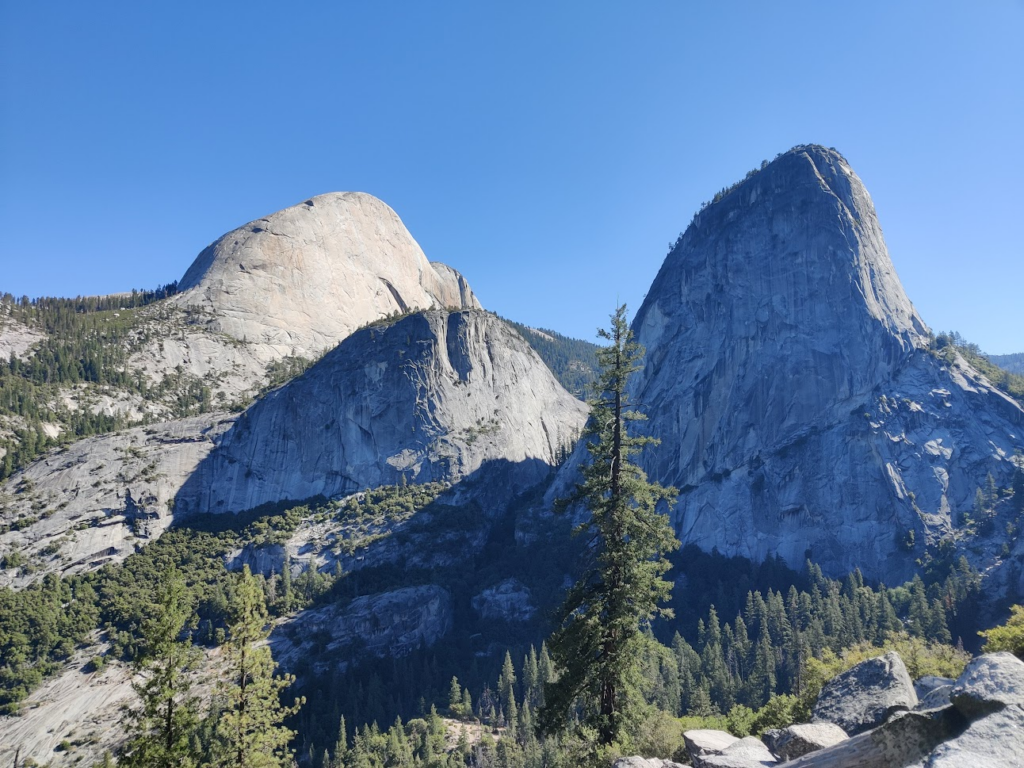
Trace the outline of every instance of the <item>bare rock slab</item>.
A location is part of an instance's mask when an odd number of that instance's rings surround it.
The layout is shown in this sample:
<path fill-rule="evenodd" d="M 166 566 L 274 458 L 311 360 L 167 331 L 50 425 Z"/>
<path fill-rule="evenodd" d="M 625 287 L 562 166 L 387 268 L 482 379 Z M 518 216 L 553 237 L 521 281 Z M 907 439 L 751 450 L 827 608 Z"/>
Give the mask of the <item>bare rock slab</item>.
<path fill-rule="evenodd" d="M 895 712 L 914 709 L 919 704 L 912 681 L 900 656 L 893 651 L 882 656 L 864 661 L 829 681 L 823 688 L 814 707 L 812 721 L 833 723 L 841 728 L 849 735 L 856 735 L 882 724 Z"/>
<path fill-rule="evenodd" d="M 833 746 L 848 739 L 847 734 L 839 726 L 832 723 L 804 723 L 790 726 L 773 734 L 772 744 L 768 745 L 777 758 L 782 761 L 792 760 L 810 753 Z"/>
<path fill-rule="evenodd" d="M 647 758 L 640 756 L 631 756 L 617 759 L 613 764 L 612 768 L 689 768 L 686 765 L 671 761 L 658 758 Z"/>
<path fill-rule="evenodd" d="M 919 699 L 923 699 L 927 694 L 936 689 L 945 686 L 953 686 L 956 682 L 951 678 L 929 675 L 920 678 L 914 682 L 915 691 Z"/>
<path fill-rule="evenodd" d="M 1024 708 L 1024 663 L 1008 652 L 1000 652 L 980 656 L 972 660 L 958 679 L 950 695 L 950 700 L 962 714 L 971 721 L 1010 706 Z"/>
<path fill-rule="evenodd" d="M 962 731 L 965 720 L 949 705 L 946 709 L 929 712 L 899 712 L 882 726 L 850 738 L 831 747 L 816 751 L 785 764 L 786 768 L 908 768 L 913 765 L 923 766 L 926 759 L 939 744 Z M 981 768 L 986 763 L 974 764 L 969 768 Z"/>
<path fill-rule="evenodd" d="M 736 737 L 726 732 L 712 729 L 697 729 L 684 732 L 683 736 L 686 747 L 694 768 L 701 768 L 705 765 L 704 760 L 709 757 L 721 754 L 724 750 L 740 740 Z"/>
<path fill-rule="evenodd" d="M 920 698 L 919 702 L 916 708 L 918 711 L 934 709 L 944 707 L 950 705 L 950 696 L 954 687 L 951 683 L 950 685 L 943 685 L 933 689 Z"/>
<path fill-rule="evenodd" d="M 750 736 L 738 740 L 727 747 L 719 754 L 708 757 L 703 760 L 703 766 L 707 768 L 761 768 L 774 765 L 778 762 L 762 741 L 754 737 Z"/>
<path fill-rule="evenodd" d="M 938 746 L 924 763 L 925 768 L 1002 768 L 1024 768 L 1024 711 L 1016 707 L 1007 707 L 1001 711 L 991 714 L 972 723 L 963 734 Z"/>

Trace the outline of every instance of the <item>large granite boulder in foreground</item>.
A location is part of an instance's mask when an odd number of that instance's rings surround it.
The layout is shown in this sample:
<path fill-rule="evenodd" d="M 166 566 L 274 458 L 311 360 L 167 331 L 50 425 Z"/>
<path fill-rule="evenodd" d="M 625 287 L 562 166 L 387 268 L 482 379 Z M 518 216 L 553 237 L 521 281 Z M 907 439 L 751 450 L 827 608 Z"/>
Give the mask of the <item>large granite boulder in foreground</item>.
<path fill-rule="evenodd" d="M 619 758 L 614 762 L 612 768 L 688 768 L 683 764 L 658 758 L 647 758 L 639 756 L 632 756 Z"/>
<path fill-rule="evenodd" d="M 705 759 L 722 753 L 725 749 L 739 741 L 738 738 L 726 732 L 712 729 L 694 729 L 683 733 L 684 742 L 688 753 L 695 768 L 702 768 Z"/>
<path fill-rule="evenodd" d="M 1010 707 L 975 721 L 960 735 L 937 746 L 928 758 L 912 768 L 1024 768 L 1024 711 L 1017 707 Z"/>
<path fill-rule="evenodd" d="M 898 712 L 881 726 L 855 736 L 832 747 L 814 752 L 784 764 L 796 768 L 902 768 L 913 765 L 919 765 L 942 742 L 958 734 L 962 727 L 962 720 L 952 707 L 931 712 Z"/>
<path fill-rule="evenodd" d="M 949 697 L 959 711 L 971 720 L 1008 707 L 1024 708 L 1024 663 L 1011 653 L 1001 652 L 981 656 L 971 661 L 958 679 Z"/>
<path fill-rule="evenodd" d="M 881 725 L 832 746 L 815 751 L 784 764 L 796 768 L 1024 768 L 1024 663 L 1007 652 L 981 656 L 972 661 L 957 680 L 953 688 L 952 703 L 939 708 L 916 712 L 897 712 Z M 945 689 L 941 679 L 926 698 Z M 779 735 L 773 733 L 774 754 L 779 755 Z M 826 688 L 837 682 L 837 677 Z"/>
<path fill-rule="evenodd" d="M 836 724 L 851 736 L 858 734 L 882 724 L 895 712 L 915 709 L 918 701 L 912 681 L 900 656 L 893 651 L 882 656 L 862 662 L 831 680 L 823 687 L 813 711 L 812 722 L 826 722 Z"/>
<path fill-rule="evenodd" d="M 738 740 L 728 746 L 719 754 L 700 759 L 700 768 L 764 768 L 768 766 L 774 766 L 777 762 L 776 758 L 760 740 L 753 736 L 749 736 Z M 697 761 L 694 762 L 697 767 Z"/>
<path fill-rule="evenodd" d="M 818 750 L 833 746 L 848 739 L 848 735 L 839 726 L 831 723 L 802 723 L 792 725 L 774 733 L 771 743 L 766 742 L 776 757 L 783 761 L 792 760 Z"/>

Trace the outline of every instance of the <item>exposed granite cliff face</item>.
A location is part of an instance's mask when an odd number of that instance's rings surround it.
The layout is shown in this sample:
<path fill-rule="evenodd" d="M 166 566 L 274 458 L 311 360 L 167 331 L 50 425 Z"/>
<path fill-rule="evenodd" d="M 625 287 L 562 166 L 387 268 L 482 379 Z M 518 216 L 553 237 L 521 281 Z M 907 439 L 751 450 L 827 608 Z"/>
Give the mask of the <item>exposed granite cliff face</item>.
<path fill-rule="evenodd" d="M 302 376 L 264 398 L 246 411 L 176 496 L 176 512 L 235 512 L 273 501 L 348 494 L 365 488 L 409 482 L 502 479 L 500 486 L 476 483 L 477 491 L 503 501 L 545 478 L 560 451 L 572 444 L 586 417 L 586 407 L 566 392 L 527 343 L 503 321 L 483 311 L 435 311 L 413 314 L 394 323 L 363 329 L 346 340 Z"/>
<path fill-rule="evenodd" d="M 291 354 L 305 354 L 330 348 L 361 325 L 393 313 L 428 308 L 477 308 L 481 307 L 461 274 L 442 264 L 431 264 L 396 214 L 388 205 L 366 193 L 347 192 L 321 195 L 248 224 L 224 235 L 200 254 L 179 283 L 180 292 L 173 301 L 180 305 L 212 310 L 212 326 L 235 339 L 253 341 L 292 350 Z"/>
<path fill-rule="evenodd" d="M 946 535 L 962 537 L 960 512 L 971 510 L 975 492 L 990 471 L 1001 488 L 1010 485 L 1014 449 L 1024 445 L 1024 411 L 959 358 L 949 364 L 926 351 L 929 332 L 904 292 L 891 263 L 869 194 L 845 160 L 835 151 L 813 146 L 792 149 L 698 214 L 668 256 L 632 324 L 638 340 L 648 349 L 644 369 L 631 381 L 632 395 L 650 417 L 643 428 L 663 441 L 643 455 L 642 464 L 652 478 L 680 489 L 679 501 L 670 512 L 681 541 L 758 559 L 774 551 L 799 568 L 808 554 L 834 575 L 860 567 L 866 575 L 893 581 L 909 577 L 924 545 Z M 550 497 L 563 493 L 573 476 L 582 448 L 563 472 Z M 916 550 L 900 546 L 914 530 Z"/>
<path fill-rule="evenodd" d="M 0 569 L 0 586 L 23 586 L 51 572 L 67 575 L 96 569 L 108 563 L 120 561 L 150 540 L 159 536 L 172 522 L 170 504 L 179 488 L 213 448 L 216 437 L 233 423 L 233 414 L 211 414 L 89 438 L 49 453 L 0 485 L 0 552 L 16 551 L 33 563 L 33 569 Z"/>

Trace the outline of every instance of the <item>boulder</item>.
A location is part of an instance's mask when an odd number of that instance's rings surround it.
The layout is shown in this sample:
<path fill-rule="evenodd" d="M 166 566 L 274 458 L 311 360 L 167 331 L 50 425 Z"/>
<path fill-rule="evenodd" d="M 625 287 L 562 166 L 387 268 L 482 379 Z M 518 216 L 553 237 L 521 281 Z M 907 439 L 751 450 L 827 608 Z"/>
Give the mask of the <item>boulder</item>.
<path fill-rule="evenodd" d="M 957 680 L 949 699 L 966 718 L 973 720 L 1012 705 L 1024 708 L 1024 663 L 1007 651 L 979 656 L 971 661 Z"/>
<path fill-rule="evenodd" d="M 774 732 L 768 747 L 779 760 L 786 761 L 801 757 L 812 752 L 833 746 L 848 739 L 848 735 L 839 726 L 831 723 L 804 723 L 792 725 L 780 731 Z"/>
<path fill-rule="evenodd" d="M 1024 764 L 1024 711 L 1016 707 L 1008 707 L 973 722 L 962 734 L 939 745 L 924 763 L 925 768 L 1022 768 Z"/>
<path fill-rule="evenodd" d="M 936 746 L 963 730 L 964 720 L 951 705 L 944 709 L 927 712 L 898 712 L 887 722 L 879 727 L 852 737 L 833 746 L 816 751 L 786 763 L 786 768 L 908 768 L 912 765 L 921 765 Z M 981 768 L 986 763 L 978 763 L 968 768 Z"/>
<path fill-rule="evenodd" d="M 953 689 L 953 685 L 943 685 L 933 689 L 919 699 L 919 703 L 915 709 L 919 711 L 939 708 L 947 706 L 950 702 L 950 695 Z"/>
<path fill-rule="evenodd" d="M 702 767 L 707 768 L 761 768 L 774 765 L 778 762 L 762 741 L 753 736 L 749 736 L 738 740 L 728 746 L 719 755 L 712 755 L 702 759 Z"/>
<path fill-rule="evenodd" d="M 895 712 L 914 709 L 918 702 L 911 679 L 899 655 L 893 651 L 885 655 L 864 661 L 832 679 L 823 688 L 814 707 L 812 721 L 835 723 L 850 736 L 858 734 L 884 723 Z"/>
<path fill-rule="evenodd" d="M 727 732 L 710 729 L 696 729 L 684 732 L 683 736 L 687 751 L 695 768 L 702 768 L 704 759 L 721 753 L 727 748 L 740 740 Z"/>
<path fill-rule="evenodd" d="M 683 764 L 658 758 L 647 758 L 639 756 L 632 756 L 619 758 L 613 763 L 612 768 L 688 768 Z"/>
<path fill-rule="evenodd" d="M 919 699 L 923 699 L 927 694 L 936 689 L 945 686 L 951 686 L 956 682 L 951 678 L 929 675 L 920 678 L 914 682 L 914 689 Z"/>
<path fill-rule="evenodd" d="M 778 755 L 778 750 L 779 744 L 787 731 L 783 729 L 769 729 L 764 732 L 761 738 L 763 742 L 773 754 Z"/>

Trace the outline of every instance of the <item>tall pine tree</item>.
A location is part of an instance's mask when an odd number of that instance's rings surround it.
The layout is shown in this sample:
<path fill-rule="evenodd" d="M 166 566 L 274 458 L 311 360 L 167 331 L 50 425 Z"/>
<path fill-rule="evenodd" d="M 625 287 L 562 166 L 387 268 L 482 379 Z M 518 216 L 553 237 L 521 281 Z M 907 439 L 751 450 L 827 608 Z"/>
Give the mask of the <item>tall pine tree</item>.
<path fill-rule="evenodd" d="M 117 763 L 122 766 L 145 768 L 187 768 L 196 764 L 190 752 L 190 738 L 198 723 L 197 701 L 192 692 L 192 674 L 202 653 L 192 644 L 188 631 L 195 626 L 194 601 L 179 573 L 172 569 L 164 578 L 156 599 L 142 625 L 142 651 L 134 664 L 140 678 L 131 685 L 139 698 L 139 703 L 126 709 L 122 722 L 130 736 Z"/>
<path fill-rule="evenodd" d="M 227 708 L 221 718 L 218 728 L 221 744 L 219 766 L 234 768 L 279 768 L 292 765 L 292 754 L 288 746 L 295 733 L 282 724 L 284 719 L 298 711 L 305 701 L 297 698 L 292 706 L 282 706 L 280 695 L 295 679 L 291 676 L 274 677 L 275 664 L 270 647 L 264 643 L 269 634 L 267 613 L 263 590 L 246 565 L 236 590 L 227 648 L 227 660 L 231 679 L 224 692 Z"/>
<path fill-rule="evenodd" d="M 629 459 L 648 445 L 658 444 L 655 438 L 630 435 L 627 426 L 646 417 L 629 409 L 628 378 L 641 367 L 643 348 L 634 341 L 626 320 L 626 306 L 621 306 L 612 317 L 611 329 L 598 331 L 610 344 L 597 352 L 600 366 L 599 396 L 591 401 L 591 418 L 585 434 L 591 462 L 581 468 L 582 482 L 561 506 L 580 502 L 590 514 L 576 532 L 589 534 L 591 559 L 579 581 L 570 588 L 561 610 L 559 624 L 550 640 L 551 653 L 560 676 L 545 690 L 545 705 L 541 711 L 542 728 L 549 733 L 565 730 L 578 710 L 583 724 L 596 730 L 599 744 L 606 745 L 620 741 L 642 702 L 640 664 L 645 629 L 670 594 L 670 584 L 662 577 L 670 567 L 664 554 L 679 547 L 667 518 L 656 511 L 658 501 L 673 501 L 676 491 L 648 481 L 644 472 Z"/>

